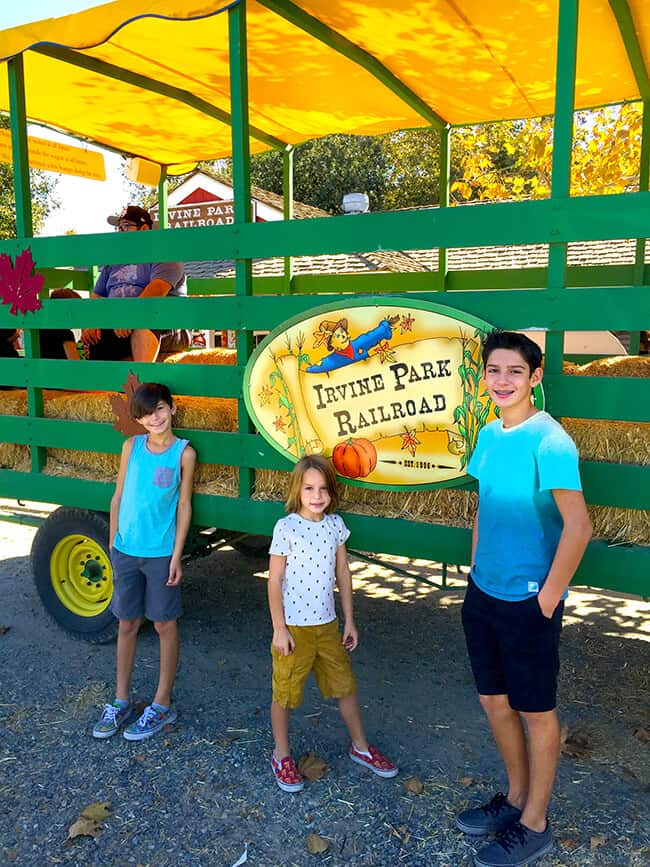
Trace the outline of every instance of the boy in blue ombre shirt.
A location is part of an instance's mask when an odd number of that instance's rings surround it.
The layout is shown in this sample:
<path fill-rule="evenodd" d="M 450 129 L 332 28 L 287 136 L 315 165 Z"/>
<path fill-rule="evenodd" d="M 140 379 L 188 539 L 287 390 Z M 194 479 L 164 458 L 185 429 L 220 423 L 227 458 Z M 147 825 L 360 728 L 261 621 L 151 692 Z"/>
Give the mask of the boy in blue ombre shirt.
<path fill-rule="evenodd" d="M 480 701 L 487 716 L 508 776 L 508 795 L 498 793 L 487 805 L 463 811 L 457 818 L 457 827 L 469 835 L 497 834 L 495 841 L 480 849 L 475 859 L 476 867 L 519 867 L 537 860 L 553 848 L 553 840 L 546 814 L 552 791 L 559 754 L 559 727 L 556 710 L 556 693 L 563 600 L 591 535 L 591 527 L 581 487 L 576 446 L 560 425 L 545 412 L 536 410 L 532 402 L 532 390 L 542 379 L 540 347 L 522 333 L 494 331 L 486 337 L 483 349 L 484 381 L 491 400 L 499 408 L 500 418 L 482 429 L 467 469 L 479 481 L 479 506 L 473 529 L 472 568 L 462 616 L 468 651 Z"/>

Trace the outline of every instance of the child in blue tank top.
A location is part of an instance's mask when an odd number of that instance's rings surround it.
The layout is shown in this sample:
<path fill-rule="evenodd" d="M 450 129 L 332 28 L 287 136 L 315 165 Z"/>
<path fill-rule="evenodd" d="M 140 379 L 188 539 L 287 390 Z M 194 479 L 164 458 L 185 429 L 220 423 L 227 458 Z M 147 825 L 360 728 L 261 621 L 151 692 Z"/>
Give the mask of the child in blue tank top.
<path fill-rule="evenodd" d="M 117 682 L 115 700 L 105 706 L 101 717 L 93 728 L 93 737 L 104 739 L 113 736 L 132 715 L 130 687 L 138 633 L 144 617 L 153 621 L 160 640 L 160 668 L 158 686 L 153 700 L 138 719 L 123 729 L 126 740 L 140 740 L 150 737 L 177 718 L 171 706 L 171 694 L 177 668 L 179 649 L 177 620 L 180 615 L 181 556 L 191 521 L 191 495 L 196 453 L 186 440 L 177 438 L 172 431 L 172 421 L 176 408 L 169 389 L 159 383 L 144 383 L 136 390 L 129 407 L 131 417 L 139 422 L 148 433 L 130 438 L 123 445 L 116 486 L 110 509 L 110 544 L 114 587 L 111 609 L 119 621 L 117 649 Z"/>

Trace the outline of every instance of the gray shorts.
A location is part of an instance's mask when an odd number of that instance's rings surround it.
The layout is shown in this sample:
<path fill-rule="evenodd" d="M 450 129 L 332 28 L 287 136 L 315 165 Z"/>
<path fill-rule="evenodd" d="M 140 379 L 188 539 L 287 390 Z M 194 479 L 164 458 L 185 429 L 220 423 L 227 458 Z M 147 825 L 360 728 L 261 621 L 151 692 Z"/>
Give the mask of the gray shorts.
<path fill-rule="evenodd" d="M 180 598 L 181 594 L 180 585 L 173 587 L 166 587 L 169 572 L 170 556 L 162 557 L 133 557 L 112 547 L 111 554 L 114 589 L 110 608 L 115 617 L 121 620 L 133 620 L 145 617 L 152 621 L 176 621 L 182 613 Z"/>

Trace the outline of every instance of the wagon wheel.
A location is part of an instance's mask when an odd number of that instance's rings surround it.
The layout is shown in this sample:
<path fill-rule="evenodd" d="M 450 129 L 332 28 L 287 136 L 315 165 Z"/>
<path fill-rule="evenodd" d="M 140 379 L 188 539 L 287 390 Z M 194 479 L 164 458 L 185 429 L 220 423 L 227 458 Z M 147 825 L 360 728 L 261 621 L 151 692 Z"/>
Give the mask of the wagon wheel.
<path fill-rule="evenodd" d="M 109 521 L 106 513 L 62 507 L 54 511 L 39 529 L 34 539 L 31 553 L 32 569 L 36 588 L 47 613 L 71 636 L 95 643 L 109 642 L 116 635 L 117 622 L 109 608 L 113 591 L 112 570 L 109 553 Z"/>

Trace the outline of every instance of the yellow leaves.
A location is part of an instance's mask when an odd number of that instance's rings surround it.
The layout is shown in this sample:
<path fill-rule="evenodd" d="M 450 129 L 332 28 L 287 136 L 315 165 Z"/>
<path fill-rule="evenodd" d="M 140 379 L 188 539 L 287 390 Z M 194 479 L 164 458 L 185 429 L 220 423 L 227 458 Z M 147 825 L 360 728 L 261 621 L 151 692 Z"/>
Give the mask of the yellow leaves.
<path fill-rule="evenodd" d="M 89 805 L 83 810 L 75 821 L 70 827 L 68 833 L 68 841 L 80 836 L 90 836 L 94 838 L 98 837 L 103 829 L 101 822 L 110 816 L 110 802 L 96 802 Z"/>
<path fill-rule="evenodd" d="M 453 192 L 458 192 L 464 200 L 468 200 L 472 197 L 473 190 L 472 186 L 468 183 L 464 181 L 457 181 L 451 184 L 450 191 Z"/>

